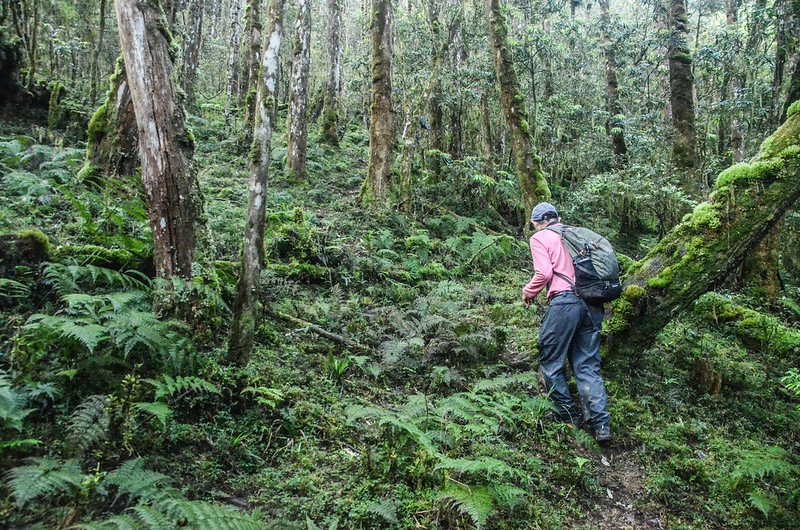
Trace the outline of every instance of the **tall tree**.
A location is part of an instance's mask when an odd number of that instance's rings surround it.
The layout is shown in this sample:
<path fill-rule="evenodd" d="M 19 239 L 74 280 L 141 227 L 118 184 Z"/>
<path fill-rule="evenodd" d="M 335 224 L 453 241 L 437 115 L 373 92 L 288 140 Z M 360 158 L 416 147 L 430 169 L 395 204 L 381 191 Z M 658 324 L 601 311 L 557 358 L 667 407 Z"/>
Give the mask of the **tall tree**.
<path fill-rule="evenodd" d="M 609 116 L 606 122 L 606 130 L 611 142 L 615 165 L 620 166 L 626 166 L 628 161 L 627 147 L 624 134 L 624 119 L 619 97 L 617 71 L 614 43 L 611 37 L 611 17 L 609 7 L 609 0 L 600 0 L 599 4 L 601 11 L 601 26 L 603 45 L 603 52 L 605 60 L 605 88 L 606 110 Z"/>
<path fill-rule="evenodd" d="M 234 100 L 238 97 L 240 84 L 241 83 L 240 72 L 239 50 L 241 42 L 242 27 L 241 20 L 241 8 L 243 4 L 243 0 L 232 0 L 231 5 L 230 23 L 231 29 L 229 44 L 228 69 L 229 73 L 225 111 L 225 117 L 226 123 L 230 120 L 232 107 L 234 104 Z"/>
<path fill-rule="evenodd" d="M 99 62 L 102 51 L 104 38 L 106 17 L 106 0 L 100 0 L 98 32 L 96 44 L 92 54 L 90 69 L 90 102 L 92 105 L 96 101 L 99 82 Z"/>
<path fill-rule="evenodd" d="M 341 89 L 342 31 L 342 0 L 327 0 L 328 20 L 327 43 L 327 77 L 324 98 L 322 116 L 323 123 L 322 128 L 322 140 L 329 144 L 337 146 L 339 142 L 338 124 L 339 120 L 338 116 L 339 94 Z"/>
<path fill-rule="evenodd" d="M 386 206 L 391 179 L 394 137 L 394 114 L 392 106 L 392 50 L 393 12 L 391 0 L 372 0 L 371 9 L 371 89 L 369 159 L 368 173 L 360 194 L 361 201 L 366 204 L 381 207 Z"/>
<path fill-rule="evenodd" d="M 186 105 L 190 108 L 194 106 L 195 96 L 195 86 L 201 46 L 202 46 L 202 32 L 204 13 L 204 0 L 193 0 L 189 9 L 186 33 L 186 37 L 184 42 L 181 83 L 181 87 L 186 96 L 185 101 Z"/>
<path fill-rule="evenodd" d="M 725 0 L 726 22 L 729 32 L 733 40 L 732 54 L 733 58 L 730 74 L 730 92 L 732 104 L 732 109 L 730 123 L 730 144 L 733 161 L 737 163 L 744 161 L 744 152 L 743 129 L 739 116 L 739 109 L 741 105 L 743 82 L 738 60 L 740 51 L 738 29 L 738 0 Z"/>
<path fill-rule="evenodd" d="M 506 121 L 510 131 L 512 152 L 522 194 L 522 202 L 526 212 L 530 212 L 536 203 L 550 198 L 550 191 L 542 169 L 540 158 L 534 153 L 525 101 L 520 89 L 512 58 L 511 49 L 508 42 L 508 27 L 500 5 L 500 0 L 483 0 L 489 25 L 489 36 L 501 101 Z"/>
<path fill-rule="evenodd" d="M 295 40 L 293 50 L 294 59 L 292 66 L 288 125 L 287 168 L 290 175 L 295 178 L 304 179 L 306 174 L 308 115 L 308 81 L 310 65 L 311 0 L 298 0 L 298 12 L 295 27 Z"/>
<path fill-rule="evenodd" d="M 263 56 L 262 74 L 257 86 L 256 103 L 257 112 L 255 119 L 250 167 L 249 196 L 242 261 L 233 308 L 233 316 L 229 341 L 229 356 L 234 363 L 244 365 L 248 362 L 253 346 L 256 312 L 260 288 L 260 274 L 264 259 L 264 241 L 267 179 L 270 157 L 273 115 L 277 105 L 277 89 L 279 58 L 282 35 L 283 14 L 285 0 L 272 0 L 268 13 L 268 38 Z"/>
<path fill-rule="evenodd" d="M 688 24 L 685 0 L 669 0 L 670 38 L 669 36 L 668 55 L 670 91 L 670 102 L 674 135 L 673 142 L 673 162 L 676 168 L 683 171 L 683 183 L 686 190 L 695 194 L 700 194 L 700 185 L 693 172 L 699 165 L 696 142 L 695 114 L 693 98 L 694 80 L 692 69 L 692 61 L 688 45 Z"/>
<path fill-rule="evenodd" d="M 260 63 L 261 43 L 262 39 L 261 8 L 261 0 L 247 0 L 245 11 L 245 32 L 243 62 L 241 69 L 242 81 L 240 85 L 239 103 L 245 110 L 245 118 L 246 130 L 251 131 L 254 117 L 256 89 L 258 80 L 258 74 Z"/>
<path fill-rule="evenodd" d="M 163 31 L 166 21 L 158 3 L 153 1 L 127 0 L 115 0 L 120 43 L 138 128 L 142 175 L 154 244 L 154 262 L 157 274 L 161 277 L 191 277 L 196 248 L 196 225 L 200 217 L 202 206 L 192 162 L 194 143 L 185 123 L 185 112 L 178 99 L 168 33 Z"/>

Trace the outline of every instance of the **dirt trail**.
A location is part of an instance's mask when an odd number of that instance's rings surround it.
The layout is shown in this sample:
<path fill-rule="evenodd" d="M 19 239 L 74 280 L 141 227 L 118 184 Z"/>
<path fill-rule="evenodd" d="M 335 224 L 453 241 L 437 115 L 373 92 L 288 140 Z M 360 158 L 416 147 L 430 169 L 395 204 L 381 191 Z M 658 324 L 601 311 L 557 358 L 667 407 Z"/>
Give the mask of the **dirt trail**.
<path fill-rule="evenodd" d="M 598 482 L 605 493 L 601 499 L 594 499 L 597 504 L 595 509 L 587 513 L 586 517 L 567 528 L 590 528 L 594 530 L 661 530 L 665 528 L 661 516 L 646 505 L 644 486 L 645 474 L 643 466 L 638 462 L 633 449 L 619 446 L 613 446 L 603 449 L 602 454 L 592 456 L 597 463 L 598 473 Z"/>

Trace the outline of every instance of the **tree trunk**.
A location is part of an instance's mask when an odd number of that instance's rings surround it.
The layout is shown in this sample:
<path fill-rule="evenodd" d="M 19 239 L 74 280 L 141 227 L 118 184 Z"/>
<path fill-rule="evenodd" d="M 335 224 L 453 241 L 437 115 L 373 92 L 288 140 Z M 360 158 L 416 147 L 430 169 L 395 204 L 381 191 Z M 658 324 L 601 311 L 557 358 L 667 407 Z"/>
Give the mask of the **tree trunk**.
<path fill-rule="evenodd" d="M 99 59 L 102 52 L 105 28 L 106 6 L 106 0 L 100 0 L 100 4 L 98 36 L 96 46 L 92 54 L 92 58 L 90 68 L 90 104 L 94 104 L 97 98 L 98 87 L 99 83 Z"/>
<path fill-rule="evenodd" d="M 249 197 L 241 271 L 238 278 L 236 295 L 233 306 L 233 315 L 229 340 L 229 356 L 232 362 L 244 366 L 249 360 L 253 345 L 257 306 L 260 288 L 260 274 L 264 259 L 264 242 L 267 182 L 274 111 L 277 104 L 276 94 L 279 58 L 282 35 L 283 14 L 285 0 L 272 0 L 268 14 L 268 39 L 263 59 L 262 75 L 257 84 L 256 105 L 258 112 L 255 117 L 250 165 Z"/>
<path fill-rule="evenodd" d="M 311 2 L 311 0 L 298 0 L 298 13 L 295 28 L 295 40 L 293 50 L 294 59 L 292 64 L 288 126 L 287 165 L 289 176 L 296 179 L 305 179 L 306 175 L 307 142 L 308 128 L 308 82 L 310 63 Z"/>
<path fill-rule="evenodd" d="M 193 108 L 195 103 L 195 86 L 199 61 L 200 51 L 202 44 L 202 29 L 204 14 L 204 0 L 193 0 L 188 13 L 188 18 L 186 31 L 187 35 L 184 44 L 181 83 L 181 87 L 185 95 L 185 103 L 188 108 Z"/>
<path fill-rule="evenodd" d="M 481 132 L 482 142 L 481 142 L 483 154 L 485 171 L 488 175 L 494 175 L 494 145 L 492 133 L 491 116 L 487 91 L 481 93 L 480 105 L 481 103 Z"/>
<path fill-rule="evenodd" d="M 789 42 L 787 31 L 788 19 L 788 8 L 789 0 L 776 0 L 774 6 L 776 12 L 775 25 L 775 55 L 773 75 L 772 90 L 770 102 L 770 126 L 774 127 L 780 115 L 780 110 L 779 101 L 783 84 L 784 72 L 787 59 L 787 49 Z"/>
<path fill-rule="evenodd" d="M 247 0 L 245 11 L 245 47 L 243 55 L 242 78 L 239 101 L 241 106 L 245 109 L 245 131 L 247 131 L 247 140 L 250 140 L 249 135 L 253 128 L 255 108 L 255 99 L 260 61 L 261 43 L 262 39 L 261 35 L 262 29 L 260 10 L 262 0 Z"/>
<path fill-rule="evenodd" d="M 232 0 L 231 7 L 231 31 L 228 60 L 229 82 L 227 92 L 225 111 L 225 118 L 226 124 L 229 123 L 235 98 L 238 98 L 241 83 L 240 74 L 239 50 L 241 43 L 241 33 L 242 29 L 241 18 L 241 8 L 244 0 Z"/>
<path fill-rule="evenodd" d="M 741 106 L 741 99 L 743 87 L 743 80 L 739 70 L 739 51 L 738 28 L 738 7 L 737 0 L 725 0 L 726 20 L 729 33 L 734 36 L 734 48 L 732 52 L 734 59 L 732 62 L 730 77 L 730 87 L 732 106 L 730 129 L 730 142 L 732 158 L 735 163 L 743 162 L 744 158 L 743 128 L 739 116 L 739 110 Z"/>
<path fill-rule="evenodd" d="M 31 91 L 35 82 L 36 69 L 37 65 L 37 41 L 39 26 L 39 0 L 32 0 L 32 26 L 30 31 L 29 48 L 28 52 L 29 66 L 27 82 L 26 88 Z"/>
<path fill-rule="evenodd" d="M 628 160 L 627 147 L 624 135 L 624 118 L 621 106 L 619 102 L 618 84 L 614 46 L 610 34 L 611 18 L 609 10 L 609 0 L 600 0 L 602 34 L 603 38 L 603 50 L 605 61 L 605 83 L 606 109 L 609 116 L 606 122 L 606 131 L 610 138 L 615 167 L 626 167 Z"/>
<path fill-rule="evenodd" d="M 522 203 L 526 212 L 530 212 L 535 204 L 550 199 L 550 191 L 542 169 L 540 159 L 534 152 L 532 144 L 524 96 L 522 95 L 514 68 L 510 48 L 508 44 L 508 28 L 498 0 L 483 0 L 489 24 L 489 37 L 500 94 L 501 103 L 510 132 L 513 156 L 522 194 Z"/>
<path fill-rule="evenodd" d="M 338 131 L 339 123 L 338 112 L 339 96 L 341 88 L 342 32 L 342 0 L 327 0 L 328 14 L 327 56 L 328 66 L 327 79 L 323 103 L 322 120 L 322 140 L 330 145 L 339 146 L 339 135 Z"/>
<path fill-rule="evenodd" d="M 176 276 L 189 279 L 192 275 L 192 264 L 195 258 L 196 228 L 202 208 L 192 162 L 194 146 L 193 139 L 185 124 L 185 113 L 177 98 L 173 63 L 170 57 L 170 44 L 168 34 L 162 30 L 166 25 L 160 6 L 152 0 L 115 0 L 120 43 L 138 127 L 142 175 L 154 244 L 154 263 L 158 277 L 169 278 Z"/>
<path fill-rule="evenodd" d="M 371 13 L 371 67 L 372 77 L 370 119 L 369 164 L 367 177 L 361 191 L 360 199 L 363 204 L 378 207 L 386 207 L 392 172 L 394 133 L 394 115 L 392 105 L 392 37 L 393 17 L 391 0 L 372 0 Z"/>
<path fill-rule="evenodd" d="M 132 177 L 139 166 L 138 135 L 136 119 L 123 61 L 121 57 L 117 60 L 117 69 L 111 78 L 109 91 L 104 104 L 99 107 L 90 120 L 87 135 L 87 153 L 86 162 L 78 175 L 80 181 L 101 184 L 103 177 Z"/>
<path fill-rule="evenodd" d="M 794 56 L 792 74 L 790 80 L 786 98 L 781 113 L 781 120 L 786 121 L 788 110 L 792 103 L 800 100 L 800 52 Z"/>
<path fill-rule="evenodd" d="M 612 346 L 629 353 L 641 352 L 670 320 L 690 307 L 699 296 L 721 284 L 733 272 L 797 201 L 800 196 L 800 113 L 792 116 L 769 138 L 763 143 L 759 154 L 748 163 L 734 165 L 720 174 L 708 202 L 700 204 L 692 215 L 675 228 L 642 260 L 632 266 L 625 281 L 626 286 L 622 298 L 613 304 L 614 317 L 606 325 L 612 337 Z"/>
<path fill-rule="evenodd" d="M 674 136 L 673 141 L 673 162 L 676 168 L 683 172 L 683 183 L 686 191 L 699 196 L 702 188 L 693 171 L 699 166 L 696 143 L 695 114 L 693 98 L 694 82 L 692 70 L 692 61 L 689 51 L 687 39 L 688 33 L 688 25 L 685 0 L 670 0 L 670 20 L 671 30 L 668 54 L 671 110 Z"/>

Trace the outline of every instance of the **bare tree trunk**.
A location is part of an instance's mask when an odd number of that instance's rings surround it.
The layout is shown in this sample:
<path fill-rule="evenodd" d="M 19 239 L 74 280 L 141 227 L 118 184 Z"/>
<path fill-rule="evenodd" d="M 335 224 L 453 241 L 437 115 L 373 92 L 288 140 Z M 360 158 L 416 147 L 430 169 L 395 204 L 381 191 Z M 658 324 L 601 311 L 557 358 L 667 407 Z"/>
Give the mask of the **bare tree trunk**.
<path fill-rule="evenodd" d="M 117 69 L 111 78 L 110 89 L 103 105 L 99 107 L 90 120 L 87 135 L 87 153 L 86 162 L 77 177 L 83 182 L 93 182 L 99 185 L 104 177 L 132 177 L 139 166 L 138 137 L 137 123 L 122 57 L 117 60 Z"/>
<path fill-rule="evenodd" d="M 522 193 L 522 203 L 526 212 L 530 212 L 536 203 L 550 198 L 550 191 L 542 169 L 540 158 L 535 154 L 533 149 L 524 97 L 521 92 L 513 64 L 511 52 L 508 43 L 508 28 L 498 0 L 483 0 L 489 24 L 489 39 L 493 56 L 502 105 L 511 136 L 513 158 Z"/>
<path fill-rule="evenodd" d="M 201 46 L 202 46 L 202 29 L 204 14 L 204 0 L 193 0 L 189 9 L 187 27 L 187 36 L 184 42 L 184 46 L 181 81 L 181 87 L 185 94 L 185 105 L 190 108 L 194 107 L 195 101 L 195 86 Z"/>
<path fill-rule="evenodd" d="M 167 33 L 162 30 L 166 25 L 160 5 L 151 1 L 129 0 L 115 0 L 120 43 L 138 127 L 142 174 L 154 244 L 154 263 L 158 277 L 169 278 L 175 277 L 190 278 L 196 249 L 196 228 L 202 208 L 192 162 L 194 142 L 185 124 L 185 113 L 177 97 L 173 63 L 170 57 L 170 44 Z"/>
<path fill-rule="evenodd" d="M 687 43 L 688 25 L 685 0 L 670 0 L 670 23 L 671 31 L 668 53 L 670 92 L 670 101 L 674 133 L 673 146 L 673 162 L 676 168 L 683 171 L 685 190 L 695 195 L 699 195 L 702 187 L 693 172 L 699 165 L 696 141 L 694 101 L 693 100 L 694 80 L 692 70 L 692 61 Z"/>
<path fill-rule="evenodd" d="M 244 366 L 249 360 L 253 345 L 257 306 L 260 288 L 260 275 L 264 259 L 264 242 L 267 179 L 270 158 L 273 117 L 277 102 L 276 94 L 280 48 L 282 37 L 283 14 L 285 0 L 272 0 L 268 14 L 267 44 L 264 52 L 262 74 L 257 85 L 256 104 L 257 112 L 254 125 L 249 187 L 248 209 L 241 269 L 238 280 L 229 340 L 229 356 L 232 362 Z"/>
<path fill-rule="evenodd" d="M 32 0 L 32 27 L 30 31 L 29 48 L 28 54 L 29 64 L 27 83 L 27 89 L 32 90 L 35 80 L 37 61 L 37 41 L 39 26 L 39 0 Z"/>
<path fill-rule="evenodd" d="M 606 122 L 606 131 L 610 138 L 615 165 L 619 167 L 627 167 L 628 160 L 627 147 L 624 135 L 624 119 L 622 109 L 619 100 L 614 44 L 611 39 L 610 32 L 611 18 L 609 10 L 609 0 L 600 0 L 602 35 L 603 33 L 603 51 L 605 59 L 605 81 L 606 109 L 609 116 Z"/>
<path fill-rule="evenodd" d="M 262 36 L 261 37 L 262 28 L 260 11 L 262 0 L 247 0 L 245 11 L 245 47 L 243 55 L 242 76 L 242 82 L 240 86 L 239 104 L 245 109 L 245 130 L 248 131 L 247 136 L 249 142 L 249 130 L 252 132 L 255 108 L 255 99 L 259 68 Z"/>
<path fill-rule="evenodd" d="M 394 114 L 392 106 L 392 46 L 393 16 L 391 0 L 372 0 L 371 13 L 371 65 L 372 79 L 370 121 L 370 137 L 369 148 L 370 158 L 367 177 L 361 191 L 360 198 L 362 203 L 377 207 L 387 206 L 389 188 L 391 183 L 394 135 Z"/>
<path fill-rule="evenodd" d="M 645 258 L 632 266 L 628 273 L 623 297 L 614 303 L 614 315 L 607 326 L 612 335 L 612 343 L 619 349 L 629 353 L 641 352 L 674 316 L 686 310 L 702 294 L 718 286 L 739 267 L 742 261 L 773 228 L 800 197 L 800 113 L 790 117 L 774 134 L 763 143 L 759 154 L 748 163 L 734 165 L 720 174 L 708 202 L 698 206 L 693 214 L 670 232 Z"/>
<path fill-rule="evenodd" d="M 488 95 L 485 90 L 481 95 L 481 134 L 482 140 L 481 144 L 483 153 L 485 170 L 488 175 L 494 174 L 494 145 L 492 133 L 491 116 L 488 99 Z"/>
<path fill-rule="evenodd" d="M 97 98 L 99 81 L 99 59 L 102 52 L 105 28 L 106 4 L 106 0 L 100 0 L 100 5 L 98 35 L 96 46 L 92 54 L 92 58 L 90 68 L 90 102 L 93 106 Z"/>
<path fill-rule="evenodd" d="M 305 179 L 306 175 L 307 142 L 308 128 L 308 81 L 310 65 L 311 0 L 298 0 L 298 14 L 295 26 L 295 39 L 293 51 L 294 57 L 291 76 L 289 115 L 288 125 L 287 164 L 288 173 L 292 178 Z"/>
<path fill-rule="evenodd" d="M 243 0 L 232 0 L 231 7 L 231 29 L 230 46 L 228 60 L 229 81 L 225 109 L 225 120 L 227 124 L 230 121 L 232 104 L 234 104 L 234 99 L 238 97 L 241 83 L 240 74 L 239 50 L 241 43 L 241 34 L 242 30 L 241 17 L 241 8 L 243 4 Z"/>
<path fill-rule="evenodd" d="M 338 101 L 341 88 L 342 33 L 342 0 L 327 0 L 328 14 L 327 56 L 328 66 L 327 78 L 323 103 L 322 120 L 322 139 L 327 143 L 337 147 L 339 143 L 339 118 Z"/>
<path fill-rule="evenodd" d="M 775 23 L 776 27 L 775 32 L 775 55 L 772 88 L 772 92 L 770 102 L 770 126 L 774 127 L 777 123 L 780 113 L 779 101 L 783 85 L 784 73 L 787 60 L 787 48 L 789 44 L 787 26 L 789 21 L 787 12 L 788 8 L 789 0 L 776 0 L 774 6 L 776 13 Z"/>

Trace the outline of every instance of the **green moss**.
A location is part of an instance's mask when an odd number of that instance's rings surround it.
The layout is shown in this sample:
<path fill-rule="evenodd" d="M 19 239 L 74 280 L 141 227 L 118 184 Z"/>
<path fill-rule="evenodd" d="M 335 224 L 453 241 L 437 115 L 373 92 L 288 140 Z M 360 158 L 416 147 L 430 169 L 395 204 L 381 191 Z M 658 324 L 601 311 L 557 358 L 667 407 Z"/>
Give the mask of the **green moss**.
<path fill-rule="evenodd" d="M 664 268 L 660 274 L 650 279 L 647 284 L 648 288 L 657 289 L 663 289 L 670 285 L 672 281 L 672 274 L 673 272 L 672 267 L 668 267 L 670 266 Z"/>
<path fill-rule="evenodd" d="M 38 229 L 25 229 L 17 232 L 17 237 L 22 240 L 26 240 L 35 246 L 40 247 L 46 255 L 50 255 L 53 247 L 50 243 L 48 236 Z"/>
<path fill-rule="evenodd" d="M 786 116 L 787 118 L 788 119 L 795 115 L 799 110 L 800 112 L 800 100 L 799 100 L 792 103 L 787 110 Z"/>
<path fill-rule="evenodd" d="M 717 207 L 707 202 L 704 202 L 696 206 L 690 220 L 692 227 L 696 230 L 707 228 L 713 230 L 719 227 L 721 223 Z"/>
<path fill-rule="evenodd" d="M 47 121 L 49 130 L 55 129 L 60 127 L 63 116 L 63 107 L 61 103 L 64 88 L 62 84 L 56 81 L 50 84 L 51 93 L 49 102 L 48 117 Z"/>
<path fill-rule="evenodd" d="M 783 167 L 783 160 L 779 159 L 761 160 L 751 163 L 739 163 L 725 170 L 718 176 L 715 186 L 718 189 L 740 182 L 745 182 L 757 180 L 762 180 L 767 177 L 777 174 Z"/>
<path fill-rule="evenodd" d="M 625 289 L 622 295 L 623 299 L 631 303 L 635 303 L 646 295 L 646 290 L 642 287 L 638 285 L 628 285 Z"/>
<path fill-rule="evenodd" d="M 290 264 L 278 263 L 270 263 L 266 268 L 273 272 L 275 276 L 288 279 L 310 283 L 320 283 L 329 282 L 331 275 L 330 270 L 324 267 L 307 263 L 303 263 L 293 260 Z"/>
<path fill-rule="evenodd" d="M 148 258 L 142 258 L 125 249 L 111 248 L 95 245 L 82 245 L 80 246 L 62 246 L 57 249 L 54 258 L 55 261 L 76 261 L 83 264 L 88 264 L 120 270 L 125 269 L 138 269 Z"/>
<path fill-rule="evenodd" d="M 525 120 L 521 120 L 520 123 L 520 127 L 524 133 L 525 134 L 529 136 L 530 134 L 530 130 L 529 123 Z"/>
<path fill-rule="evenodd" d="M 84 183 L 99 183 L 101 179 L 100 178 L 102 175 L 102 168 L 88 161 L 87 160 L 79 171 L 77 175 L 77 181 Z"/>
<path fill-rule="evenodd" d="M 108 108 L 106 102 L 95 111 L 90 120 L 87 129 L 87 134 L 89 142 L 95 141 L 101 138 L 106 134 L 108 125 Z"/>

